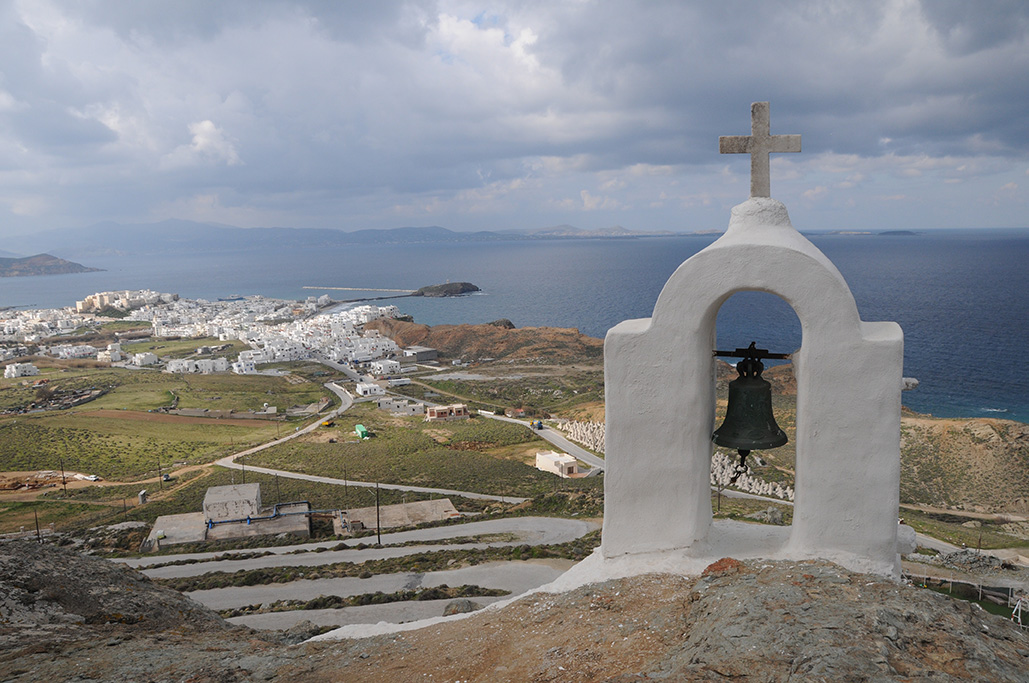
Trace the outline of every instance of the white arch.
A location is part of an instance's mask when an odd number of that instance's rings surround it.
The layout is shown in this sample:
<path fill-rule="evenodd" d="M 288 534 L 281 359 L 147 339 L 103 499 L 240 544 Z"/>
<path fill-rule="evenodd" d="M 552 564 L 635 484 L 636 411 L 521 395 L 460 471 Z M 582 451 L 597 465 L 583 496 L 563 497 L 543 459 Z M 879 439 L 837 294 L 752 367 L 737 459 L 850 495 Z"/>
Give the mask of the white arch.
<path fill-rule="evenodd" d="M 664 285 L 651 318 L 624 322 L 609 331 L 605 342 L 606 428 L 605 519 L 601 554 L 609 558 L 629 553 L 681 550 L 687 557 L 717 559 L 722 556 L 825 557 L 862 570 L 892 575 L 896 570 L 896 523 L 899 489 L 899 428 L 903 332 L 895 323 L 863 323 L 846 282 L 828 259 L 792 227 L 784 205 L 769 198 L 753 198 L 733 209 L 729 228 L 719 240 L 681 265 Z M 779 296 L 792 306 L 802 324 L 803 346 L 793 357 L 797 379 L 797 470 L 793 526 L 780 529 L 730 523 L 711 524 L 709 477 L 714 409 L 714 364 L 715 324 L 719 308 L 733 293 L 749 290 L 765 291 Z"/>

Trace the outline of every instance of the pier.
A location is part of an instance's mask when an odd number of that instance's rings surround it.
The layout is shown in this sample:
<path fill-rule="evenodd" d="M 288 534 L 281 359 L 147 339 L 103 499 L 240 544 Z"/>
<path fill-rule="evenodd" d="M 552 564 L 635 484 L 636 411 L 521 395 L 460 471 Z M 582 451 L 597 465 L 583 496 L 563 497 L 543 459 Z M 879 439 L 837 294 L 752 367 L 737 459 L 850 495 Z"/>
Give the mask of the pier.
<path fill-rule="evenodd" d="M 321 290 L 346 291 L 357 291 L 380 292 L 389 292 L 409 294 L 413 294 L 416 290 L 400 289 L 376 288 L 337 287 L 302 286 L 302 289 Z"/>

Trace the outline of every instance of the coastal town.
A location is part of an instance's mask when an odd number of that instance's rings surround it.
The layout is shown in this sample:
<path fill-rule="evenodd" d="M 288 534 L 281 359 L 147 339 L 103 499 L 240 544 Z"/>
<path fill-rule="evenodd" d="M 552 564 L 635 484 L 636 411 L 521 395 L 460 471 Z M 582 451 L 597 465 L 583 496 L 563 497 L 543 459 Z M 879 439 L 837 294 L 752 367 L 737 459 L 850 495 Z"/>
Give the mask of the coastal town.
<path fill-rule="evenodd" d="M 333 301 L 326 295 L 297 302 L 256 296 L 236 297 L 226 301 L 185 300 L 174 294 L 137 290 L 95 293 L 66 309 L 10 310 L 0 312 L 0 362 L 32 353 L 61 359 L 91 359 L 121 367 L 157 367 L 173 373 L 233 372 L 237 374 L 255 374 L 260 364 L 304 360 L 316 354 L 338 363 L 366 363 L 401 353 L 395 342 L 371 332 L 363 333 L 357 328 L 374 319 L 400 316 L 396 306 L 363 305 L 333 311 Z M 207 347 L 199 352 L 209 358 L 161 360 L 152 352 L 126 354 L 118 341 L 101 348 L 88 344 L 54 344 L 55 338 L 95 328 L 115 318 L 101 316 L 100 311 L 118 311 L 118 320 L 150 322 L 153 337 L 214 338 L 224 342 L 238 340 L 251 347 L 232 360 Z M 30 363 L 8 364 L 5 377 L 34 376 L 38 370 Z M 399 372 L 399 364 L 385 366 Z"/>

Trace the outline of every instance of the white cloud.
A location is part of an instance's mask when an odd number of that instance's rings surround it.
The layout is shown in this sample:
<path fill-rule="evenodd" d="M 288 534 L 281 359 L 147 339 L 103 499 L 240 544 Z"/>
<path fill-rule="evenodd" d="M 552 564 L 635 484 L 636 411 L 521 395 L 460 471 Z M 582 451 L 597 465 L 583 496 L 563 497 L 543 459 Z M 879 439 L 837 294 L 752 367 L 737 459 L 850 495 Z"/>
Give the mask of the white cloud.
<path fill-rule="evenodd" d="M 210 119 L 189 124 L 189 130 L 193 137 L 189 145 L 181 145 L 163 157 L 161 164 L 162 168 L 172 169 L 207 164 L 224 164 L 230 166 L 238 165 L 242 163 L 236 150 L 235 146 Z"/>
<path fill-rule="evenodd" d="M 803 192 L 803 197 L 811 201 L 816 201 L 824 196 L 828 193 L 828 189 L 824 186 L 817 186 Z"/>
<path fill-rule="evenodd" d="M 586 189 L 580 191 L 580 196 L 582 200 L 582 209 L 586 211 L 607 210 L 612 210 L 621 208 L 621 204 L 616 200 L 607 196 L 594 196 Z"/>

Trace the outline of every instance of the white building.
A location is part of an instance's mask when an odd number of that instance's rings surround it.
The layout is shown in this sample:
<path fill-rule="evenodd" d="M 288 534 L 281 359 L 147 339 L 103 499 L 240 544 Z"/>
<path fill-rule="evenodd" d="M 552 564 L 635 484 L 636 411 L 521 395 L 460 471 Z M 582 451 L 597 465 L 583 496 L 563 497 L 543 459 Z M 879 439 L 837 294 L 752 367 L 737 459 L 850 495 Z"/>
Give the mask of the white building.
<path fill-rule="evenodd" d="M 374 360 L 369 364 L 369 368 L 374 375 L 383 376 L 400 373 L 401 365 L 398 361 L 388 359 Z"/>
<path fill-rule="evenodd" d="M 141 353 L 133 354 L 130 364 L 140 367 L 157 364 L 159 361 L 158 356 L 150 352 L 145 352 Z"/>
<path fill-rule="evenodd" d="M 227 358 L 216 358 L 214 359 L 200 359 L 195 361 L 196 371 L 203 374 L 211 374 L 215 372 L 224 372 L 228 371 L 230 366 Z"/>
<path fill-rule="evenodd" d="M 231 365 L 232 372 L 236 374 L 256 374 L 256 366 L 254 362 L 249 360 L 239 360 Z"/>
<path fill-rule="evenodd" d="M 51 353 L 61 359 L 69 359 L 92 358 L 98 353 L 98 349 L 90 345 L 59 345 L 51 348 Z"/>
<path fill-rule="evenodd" d="M 165 371 L 169 373 L 192 373 L 197 371 L 196 361 L 189 359 L 172 359 L 167 362 Z"/>
<path fill-rule="evenodd" d="M 377 384 L 373 383 L 357 383 L 356 388 L 357 393 L 361 396 L 366 396 L 385 395 L 385 389 Z"/>
<path fill-rule="evenodd" d="M 108 344 L 107 350 L 99 351 L 97 354 L 97 360 L 101 362 L 120 362 L 123 358 L 121 351 L 120 343 Z"/>
<path fill-rule="evenodd" d="M 34 376 L 39 374 L 38 368 L 31 363 L 13 363 L 5 367 L 4 376 L 6 378 L 16 378 L 26 376 Z"/>
<path fill-rule="evenodd" d="M 536 461 L 535 465 L 537 469 L 555 474 L 563 478 L 568 478 L 574 475 L 578 474 L 578 466 L 575 458 L 567 454 L 550 451 L 536 452 Z"/>

